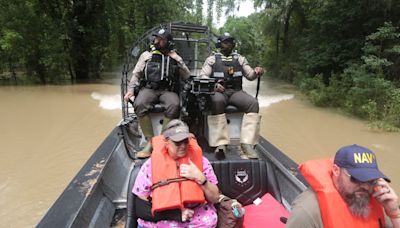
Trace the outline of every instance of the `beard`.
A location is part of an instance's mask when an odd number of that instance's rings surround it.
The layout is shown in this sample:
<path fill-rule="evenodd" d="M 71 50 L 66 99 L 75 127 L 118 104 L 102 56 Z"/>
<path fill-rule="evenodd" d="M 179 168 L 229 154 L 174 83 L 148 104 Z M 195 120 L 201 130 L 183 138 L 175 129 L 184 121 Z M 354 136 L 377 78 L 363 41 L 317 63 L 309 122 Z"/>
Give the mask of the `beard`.
<path fill-rule="evenodd" d="M 369 216 L 370 214 L 370 210 L 371 210 L 369 206 L 370 198 L 370 193 L 367 189 L 361 188 L 361 187 L 352 192 L 348 192 L 344 187 L 344 185 L 341 179 L 339 177 L 338 184 L 338 191 L 342 197 L 345 201 L 351 213 L 355 216 L 365 218 Z"/>
<path fill-rule="evenodd" d="M 232 53 L 233 49 L 234 48 L 221 48 L 220 51 L 223 55 L 228 56 Z"/>

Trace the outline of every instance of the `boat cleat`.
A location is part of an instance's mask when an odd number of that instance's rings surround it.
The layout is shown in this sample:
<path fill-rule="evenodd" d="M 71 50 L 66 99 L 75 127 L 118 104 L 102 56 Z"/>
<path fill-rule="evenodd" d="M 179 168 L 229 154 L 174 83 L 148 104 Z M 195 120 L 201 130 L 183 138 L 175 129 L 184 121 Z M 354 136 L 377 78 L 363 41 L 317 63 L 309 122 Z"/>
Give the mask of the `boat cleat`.
<path fill-rule="evenodd" d="M 258 159 L 259 157 L 257 153 L 254 149 L 254 145 L 242 143 L 241 146 L 241 150 L 240 157 L 243 159 Z"/>
<path fill-rule="evenodd" d="M 215 151 L 215 155 L 218 160 L 226 159 L 225 158 L 225 154 L 227 149 L 227 145 L 221 145 L 217 147 Z"/>

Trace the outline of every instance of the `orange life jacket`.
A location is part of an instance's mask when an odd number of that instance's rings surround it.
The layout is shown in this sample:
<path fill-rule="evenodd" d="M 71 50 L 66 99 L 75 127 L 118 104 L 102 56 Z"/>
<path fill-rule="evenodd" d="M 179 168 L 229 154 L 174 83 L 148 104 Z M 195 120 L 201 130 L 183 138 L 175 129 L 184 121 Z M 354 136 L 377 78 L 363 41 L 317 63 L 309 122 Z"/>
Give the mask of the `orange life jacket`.
<path fill-rule="evenodd" d="M 189 158 L 201 171 L 203 170 L 202 159 L 202 151 L 195 138 L 193 137 L 189 137 L 189 141 L 187 149 L 188 150 L 186 156 L 175 160 L 170 157 L 167 150 L 164 136 L 160 135 L 152 138 L 152 143 L 153 151 L 151 156 L 152 162 L 152 183 L 154 184 L 167 179 L 175 178 L 179 178 L 179 164 L 189 164 Z M 153 189 L 152 194 L 152 213 L 172 209 L 183 209 L 186 204 L 191 204 L 204 203 L 205 199 L 203 191 L 196 181 L 186 180 L 186 181 L 174 182 Z"/>
<path fill-rule="evenodd" d="M 333 161 L 329 158 L 324 160 L 315 160 L 306 162 L 300 165 L 299 169 L 312 188 L 316 192 L 320 209 L 322 221 L 325 228 L 344 228 L 361 227 L 366 228 L 371 227 L 384 227 L 385 223 L 383 211 L 383 208 L 372 196 L 369 204 L 371 211 L 369 217 L 363 218 L 352 215 L 346 203 L 334 186 L 332 179 L 332 171 Z"/>

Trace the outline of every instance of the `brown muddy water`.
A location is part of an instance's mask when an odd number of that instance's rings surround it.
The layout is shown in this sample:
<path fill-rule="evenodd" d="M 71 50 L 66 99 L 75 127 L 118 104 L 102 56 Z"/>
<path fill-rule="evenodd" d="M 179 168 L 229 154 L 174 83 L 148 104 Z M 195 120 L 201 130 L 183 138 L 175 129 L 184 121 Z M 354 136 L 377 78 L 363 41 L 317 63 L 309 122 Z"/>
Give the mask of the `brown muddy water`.
<path fill-rule="evenodd" d="M 121 118 L 119 85 L 101 84 L 87 84 L 83 85 L 57 86 L 0 86 L 0 227 L 34 227 L 77 172 Z M 369 131 L 364 121 L 345 116 L 329 109 L 316 108 L 300 97 L 290 85 L 265 78 L 259 96 L 262 118 L 261 134 L 298 163 L 309 159 L 331 157 L 340 146 L 355 143 L 366 146 L 375 151 L 382 171 L 392 179 L 392 185 L 399 194 L 400 190 L 400 154 L 397 150 L 400 146 L 400 134 Z M 255 83 L 246 83 L 245 89 L 254 95 Z"/>

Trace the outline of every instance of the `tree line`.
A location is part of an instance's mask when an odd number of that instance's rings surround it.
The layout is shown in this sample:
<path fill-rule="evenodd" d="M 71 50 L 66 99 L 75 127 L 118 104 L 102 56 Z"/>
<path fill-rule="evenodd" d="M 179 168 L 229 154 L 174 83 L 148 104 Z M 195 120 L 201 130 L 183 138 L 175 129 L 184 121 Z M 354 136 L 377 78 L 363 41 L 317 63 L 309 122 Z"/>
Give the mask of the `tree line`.
<path fill-rule="evenodd" d="M 261 7 L 260 11 L 246 18 L 230 17 L 224 27 L 229 30 L 240 39 L 239 44 L 240 52 L 249 54 L 252 62 L 259 62 L 266 67 L 270 75 L 286 80 L 296 85 L 315 105 L 327 107 L 334 107 L 346 112 L 369 120 L 370 126 L 374 128 L 383 128 L 387 130 L 398 131 L 400 127 L 400 22 L 400 1 L 344 0 L 254 0 L 255 5 Z"/>
<path fill-rule="evenodd" d="M 24 74 L 33 82 L 44 83 L 55 83 L 59 80 L 84 81 L 99 78 L 100 72 L 106 69 L 111 69 L 120 65 L 123 61 L 126 51 L 133 41 L 145 31 L 155 26 L 172 21 L 188 21 L 202 24 L 207 19 L 202 17 L 203 1 L 199 0 L 188 1 L 184 0 L 73 0 L 68 1 L 54 0 L 0 0 L 0 68 L 0 75 L 6 74 L 15 79 L 19 71 Z M 214 5 L 220 1 L 208 1 L 208 5 Z M 208 20 L 210 24 L 213 20 Z"/>
<path fill-rule="evenodd" d="M 400 29 L 400 0 L 252 0 L 258 11 L 247 17 L 238 17 L 231 13 L 240 6 L 241 0 L 113 0 L 72 0 L 68 1 L 52 0 L 0 0 L 0 76 L 7 74 L 14 78 L 21 71 L 30 81 L 42 83 L 55 83 L 59 80 L 65 79 L 73 82 L 97 79 L 102 71 L 114 69 L 122 64 L 126 51 L 135 39 L 152 27 L 172 21 L 184 21 L 212 26 L 221 15 L 230 14 L 223 28 L 216 32 L 228 31 L 236 37 L 238 42 L 238 51 L 246 56 L 252 65 L 262 65 L 266 67 L 270 76 L 286 80 L 298 86 L 310 99 L 315 105 L 335 107 L 360 117 L 369 119 L 372 126 L 393 130 L 398 130 L 400 126 Z"/>

